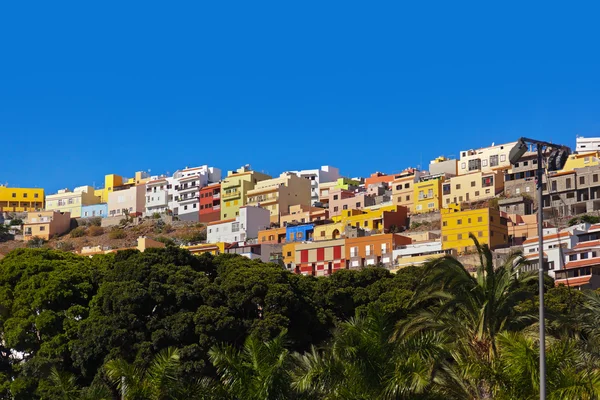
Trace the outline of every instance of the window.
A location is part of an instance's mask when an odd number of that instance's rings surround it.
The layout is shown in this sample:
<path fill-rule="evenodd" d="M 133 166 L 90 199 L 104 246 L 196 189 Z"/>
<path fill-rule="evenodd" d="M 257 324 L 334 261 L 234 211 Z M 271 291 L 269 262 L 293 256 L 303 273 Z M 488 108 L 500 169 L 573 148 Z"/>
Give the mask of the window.
<path fill-rule="evenodd" d="M 490 189 L 486 189 L 485 192 L 486 194 L 490 194 L 491 193 Z"/>
<path fill-rule="evenodd" d="M 321 231 L 320 234 L 321 237 L 325 237 L 325 231 Z"/>
<path fill-rule="evenodd" d="M 586 252 L 580 254 L 580 259 L 588 259 L 588 253 L 584 253 Z"/>
<path fill-rule="evenodd" d="M 442 239 L 443 241 L 447 241 L 448 240 L 447 236 L 443 236 Z"/>
<path fill-rule="evenodd" d="M 366 256 L 370 256 L 372 253 L 372 245 L 366 245 L 365 248 L 365 254 Z"/>
<path fill-rule="evenodd" d="M 348 209 L 348 205 L 343 205 L 343 210 L 347 210 Z"/>
<path fill-rule="evenodd" d="M 387 243 L 382 243 L 381 246 L 381 252 L 383 253 L 387 253 Z"/>
<path fill-rule="evenodd" d="M 471 222 L 471 218 L 467 218 L 469 219 L 467 221 L 469 225 Z"/>
<path fill-rule="evenodd" d="M 12 193 L 12 198 L 16 198 L 16 193 Z"/>
<path fill-rule="evenodd" d="M 24 193 L 23 196 L 23 198 L 27 198 L 27 193 Z"/>
<path fill-rule="evenodd" d="M 594 174 L 592 177 L 592 179 L 593 183 L 597 183 L 598 181 L 598 174 Z"/>
<path fill-rule="evenodd" d="M 188 206 L 186 205 L 184 205 L 184 210 L 187 210 L 188 208 Z"/>
<path fill-rule="evenodd" d="M 579 184 L 583 185 L 584 183 L 585 185 L 585 177 L 583 176 L 582 175 L 579 179 Z"/>
<path fill-rule="evenodd" d="M 530 192 L 530 187 L 528 186 L 524 189 L 527 189 L 524 191 L 529 192 Z"/>
<path fill-rule="evenodd" d="M 443 187 L 443 195 L 447 195 L 451 193 L 451 185 L 449 184 L 444 184 Z"/>
<path fill-rule="evenodd" d="M 483 159 L 482 161 L 482 165 L 483 167 L 487 167 L 488 165 L 488 161 L 487 159 Z"/>
<path fill-rule="evenodd" d="M 498 155 L 494 155 L 490 156 L 490 165 L 491 167 L 498 166 L 499 164 L 498 159 Z"/>
<path fill-rule="evenodd" d="M 366 227 L 368 226 L 368 221 L 364 221 L 363 225 Z"/>
<path fill-rule="evenodd" d="M 491 176 L 485 176 L 487 177 L 482 177 L 482 187 L 489 187 L 493 186 L 494 182 L 493 181 L 493 177 Z"/>
<path fill-rule="evenodd" d="M 490 216 L 490 222 L 494 223 L 492 222 L 494 222 L 494 217 L 492 216 Z"/>
<path fill-rule="evenodd" d="M 480 194 L 480 192 L 479 191 L 475 191 L 475 196 L 479 196 Z"/>
<path fill-rule="evenodd" d="M 303 236 L 302 232 L 297 232 L 296 234 L 296 238 L 298 239 L 302 239 L 303 237 Z"/>
<path fill-rule="evenodd" d="M 478 222 L 482 222 L 482 217 L 480 217 L 482 216 L 478 217 Z"/>
<path fill-rule="evenodd" d="M 34 196 L 34 198 L 38 198 L 39 197 L 38 193 L 35 193 Z M 596 177 L 597 179 L 597 176 Z"/>
<path fill-rule="evenodd" d="M 291 256 L 291 252 L 287 252 L 287 256 L 290 257 Z"/>
<path fill-rule="evenodd" d="M 405 185 L 404 183 L 404 188 L 406 189 L 410 188 L 410 183 L 406 183 Z"/>
<path fill-rule="evenodd" d="M 358 247 L 351 247 L 350 250 L 350 256 L 353 257 L 357 257 L 358 255 Z"/>
<path fill-rule="evenodd" d="M 478 237 L 481 237 L 479 238 L 483 237 L 483 232 L 481 231 L 478 232 Z"/>
<path fill-rule="evenodd" d="M 410 199 L 410 195 L 408 195 L 405 197 L 406 201 L 409 201 Z"/>
<path fill-rule="evenodd" d="M 422 209 L 422 205 L 418 204 L 420 205 L 416 205 L 415 209 L 418 211 L 421 211 Z"/>
<path fill-rule="evenodd" d="M 41 231 L 45 231 L 46 226 L 45 228 L 45 226 L 40 226 L 39 229 Z"/>
<path fill-rule="evenodd" d="M 402 189 L 402 185 L 400 184 L 401 185 L 396 185 L 396 190 L 401 190 Z"/>
<path fill-rule="evenodd" d="M 466 164 L 467 163 L 463 162 L 461 164 L 461 169 L 466 169 Z"/>
<path fill-rule="evenodd" d="M 461 185 L 460 184 L 456 184 L 456 188 L 457 190 L 461 189 Z"/>
<path fill-rule="evenodd" d="M 334 195 L 333 198 L 333 200 L 338 200 L 339 196 L 338 195 Z"/>
<path fill-rule="evenodd" d="M 552 181 L 551 185 L 552 189 L 553 192 L 557 191 L 557 183 L 556 181 Z"/>
<path fill-rule="evenodd" d="M 457 237 L 458 240 L 462 240 L 462 234 L 458 234 Z"/>
<path fill-rule="evenodd" d="M 443 221 L 443 226 L 447 226 L 447 221 Z"/>
<path fill-rule="evenodd" d="M 359 202 L 357 202 L 356 205 L 357 208 L 360 208 L 361 207 L 361 203 Z"/>
<path fill-rule="evenodd" d="M 474 181 L 471 182 L 471 187 L 475 187 L 476 186 L 476 182 Z"/>
<path fill-rule="evenodd" d="M 429 203 L 428 204 L 428 208 L 435 208 L 435 203 L 431 202 Z"/>
<path fill-rule="evenodd" d="M 237 206 L 238 204 L 238 200 L 234 200 L 233 203 L 234 206 Z"/>
<path fill-rule="evenodd" d="M 462 223 L 462 219 L 457 219 L 457 225 L 461 225 Z"/>
<path fill-rule="evenodd" d="M 500 156 L 500 162 L 505 162 L 506 160 L 506 156 L 507 155 L 503 154 L 501 155 Z"/>
<path fill-rule="evenodd" d="M 433 196 L 433 189 L 429 189 L 428 192 L 428 198 L 432 198 Z"/>
<path fill-rule="evenodd" d="M 516 188 L 515 192 L 517 193 L 515 194 L 520 194 L 520 188 Z"/>
<path fill-rule="evenodd" d="M 339 208 L 340 207 L 336 206 L 334 208 L 334 212 L 338 212 Z"/>
<path fill-rule="evenodd" d="M 573 255 L 569 255 L 569 261 L 576 261 L 577 259 L 577 255 L 575 254 L 571 254 Z"/>
<path fill-rule="evenodd" d="M 197 208 L 197 204 L 195 202 L 193 205 L 193 208 Z"/>

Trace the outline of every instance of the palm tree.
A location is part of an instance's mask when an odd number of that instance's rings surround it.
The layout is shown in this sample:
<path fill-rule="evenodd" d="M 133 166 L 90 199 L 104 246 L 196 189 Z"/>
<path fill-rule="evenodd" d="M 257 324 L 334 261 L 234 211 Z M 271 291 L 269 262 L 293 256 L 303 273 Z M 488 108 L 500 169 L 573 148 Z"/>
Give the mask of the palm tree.
<path fill-rule="evenodd" d="M 143 369 L 135 366 L 122 359 L 112 360 L 107 363 L 104 367 L 105 372 L 108 379 L 112 385 L 118 388 L 124 400 L 140 400 L 142 399 L 151 400 L 175 399 L 179 398 L 178 391 L 181 387 L 176 374 L 176 369 L 179 364 L 180 355 L 178 349 L 167 348 L 157 354 L 152 361 L 147 369 Z"/>
<path fill-rule="evenodd" d="M 75 400 L 79 398 L 80 393 L 80 389 L 76 383 L 76 379 L 74 375 L 67 372 L 60 371 L 55 367 L 53 367 L 50 372 L 48 379 L 52 384 L 59 394 L 61 400 Z"/>
<path fill-rule="evenodd" d="M 245 341 L 242 349 L 238 350 L 229 345 L 214 346 L 209 352 L 210 359 L 216 368 L 221 381 L 229 395 L 236 399 L 253 400 L 274 400 L 293 399 L 295 395 L 291 389 L 291 381 L 290 372 L 292 368 L 292 361 L 290 353 L 285 347 L 285 329 L 277 337 L 266 342 L 261 341 L 256 335 L 250 335 Z"/>
<path fill-rule="evenodd" d="M 502 400 L 517 399 L 539 399 L 539 342 L 537 338 L 531 337 L 522 332 L 502 332 L 497 338 L 498 356 L 494 363 L 494 399 Z M 600 369 L 589 364 L 586 356 L 578 345 L 577 340 L 571 339 L 554 340 L 550 339 L 547 347 L 547 383 L 548 399 L 573 400 L 585 400 L 598 399 L 600 392 Z"/>
<path fill-rule="evenodd" d="M 448 354 L 442 336 L 434 332 L 421 335 L 416 335 L 405 341 L 391 341 L 394 333 L 393 323 L 379 310 L 370 310 L 368 314 L 356 317 L 339 325 L 329 346 L 320 351 L 313 347 L 309 352 L 303 355 L 296 354 L 297 367 L 294 374 L 294 386 L 298 391 L 310 394 L 312 399 L 316 397 L 329 400 L 346 399 L 402 399 L 437 398 L 436 392 L 432 389 L 436 374 Z"/>

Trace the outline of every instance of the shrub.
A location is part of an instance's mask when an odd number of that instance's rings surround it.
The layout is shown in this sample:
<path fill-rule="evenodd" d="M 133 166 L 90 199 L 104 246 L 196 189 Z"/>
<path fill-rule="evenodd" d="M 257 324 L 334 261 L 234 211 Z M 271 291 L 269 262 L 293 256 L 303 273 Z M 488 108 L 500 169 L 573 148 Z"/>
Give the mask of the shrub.
<path fill-rule="evenodd" d="M 38 237 L 35 237 L 31 239 L 26 244 L 28 248 L 39 248 L 43 247 L 46 243 L 46 240 L 43 239 Z"/>
<path fill-rule="evenodd" d="M 126 237 L 126 234 L 123 229 L 117 228 L 113 228 L 109 233 L 109 238 L 112 239 L 122 239 Z"/>
<path fill-rule="evenodd" d="M 89 227 L 87 231 L 89 236 L 99 236 L 103 234 L 104 234 L 104 230 L 102 227 L 94 225 L 93 225 Z"/>
<path fill-rule="evenodd" d="M 86 228 L 82 226 L 83 227 L 78 227 L 74 229 L 70 232 L 70 236 L 73 238 L 76 238 L 85 236 L 86 232 Z"/>
<path fill-rule="evenodd" d="M 187 243 L 192 243 L 204 241 L 206 240 L 206 231 L 197 231 L 199 232 L 194 232 L 180 236 L 181 240 Z"/>
<path fill-rule="evenodd" d="M 63 251 L 72 251 L 76 248 L 75 247 L 72 242 L 66 241 L 61 241 L 56 244 L 56 248 Z"/>
<path fill-rule="evenodd" d="M 23 224 L 23 220 L 18 218 L 14 219 L 13 218 L 10 222 L 10 226 L 19 226 Z"/>
<path fill-rule="evenodd" d="M 88 220 L 89 226 L 96 226 L 100 227 L 101 226 L 102 218 L 100 217 L 93 217 Z"/>
<path fill-rule="evenodd" d="M 159 236 L 154 239 L 155 240 L 162 243 L 163 243 L 168 246 L 175 246 L 176 244 L 174 240 L 168 237 L 163 236 Z"/>
<path fill-rule="evenodd" d="M 160 219 L 161 217 L 160 213 L 156 212 L 155 211 L 152 215 L 152 218 L 155 219 Z"/>

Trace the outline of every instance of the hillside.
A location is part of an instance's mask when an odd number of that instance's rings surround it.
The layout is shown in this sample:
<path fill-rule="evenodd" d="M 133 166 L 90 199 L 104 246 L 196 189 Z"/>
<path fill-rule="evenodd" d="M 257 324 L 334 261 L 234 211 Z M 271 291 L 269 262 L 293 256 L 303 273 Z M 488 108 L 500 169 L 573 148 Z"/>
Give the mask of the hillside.
<path fill-rule="evenodd" d="M 118 227 L 103 228 L 95 226 L 81 226 L 74 229 L 69 233 L 52 239 L 43 246 L 54 249 L 73 250 L 78 251 L 87 246 L 100 246 L 113 249 L 131 247 L 136 245 L 138 237 L 144 236 L 161 241 L 172 240 L 177 244 L 185 244 L 191 242 L 198 242 L 205 237 L 206 228 L 203 224 L 192 222 L 178 221 L 171 224 L 165 224 L 160 220 L 148 219 L 137 225 L 129 225 Z M 0 254 L 6 254 L 15 249 L 28 247 L 26 241 L 10 240 L 0 243 Z"/>

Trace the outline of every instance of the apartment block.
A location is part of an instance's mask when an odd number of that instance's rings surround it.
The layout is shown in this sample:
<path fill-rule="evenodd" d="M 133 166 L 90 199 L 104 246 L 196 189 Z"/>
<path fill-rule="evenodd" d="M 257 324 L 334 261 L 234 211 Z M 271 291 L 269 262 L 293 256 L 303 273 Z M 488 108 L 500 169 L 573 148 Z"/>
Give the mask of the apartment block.
<path fill-rule="evenodd" d="M 221 182 L 221 219 L 229 219 L 234 218 L 239 215 L 239 208 L 247 204 L 247 192 L 254 189 L 257 183 L 264 180 L 271 179 L 270 175 L 251 170 L 250 166 L 246 165 L 234 171 L 229 171 L 227 177 Z"/>
<path fill-rule="evenodd" d="M 556 286 L 563 285 L 571 287 L 579 290 L 586 289 L 595 290 L 600 288 L 600 240 L 593 240 L 578 243 L 570 250 L 565 255 L 566 261 L 563 268 L 556 270 L 554 275 Z"/>
<path fill-rule="evenodd" d="M 502 192 L 504 187 L 504 174 L 500 171 L 492 172 L 476 172 L 453 177 L 446 181 L 442 185 L 442 190 L 443 206 L 447 207 L 451 204 L 471 203 L 486 200 L 493 198 Z"/>
<path fill-rule="evenodd" d="M 177 216 L 180 220 L 197 222 L 199 220 L 200 200 L 200 188 L 206 186 L 211 183 L 215 183 L 221 180 L 221 173 L 220 169 L 203 165 L 203 166 L 185 169 L 176 171 L 173 175 L 173 200 L 169 206 L 174 216 Z"/>
<path fill-rule="evenodd" d="M 508 143 L 499 145 L 495 145 L 475 150 L 469 150 L 461 151 L 460 156 L 458 172 L 459 175 L 470 174 L 474 172 L 480 172 L 484 173 L 510 167 L 510 162 L 508 157 L 511 149 L 514 147 L 517 142 Z"/>
<path fill-rule="evenodd" d="M 269 211 L 260 207 L 250 206 L 243 206 L 239 208 L 239 215 L 234 218 L 212 222 L 207 224 L 207 242 L 210 243 L 224 242 L 229 243 L 242 242 L 251 239 L 257 239 L 259 231 L 263 230 L 270 225 L 270 216 Z"/>
<path fill-rule="evenodd" d="M 200 189 L 199 214 L 199 222 L 205 223 L 217 221 L 220 219 L 221 209 L 221 183 L 214 183 Z"/>
<path fill-rule="evenodd" d="M 480 244 L 487 244 L 492 249 L 504 247 L 508 246 L 508 236 L 507 219 L 501 215 L 500 211 L 490 208 L 473 209 L 461 210 L 460 206 L 452 206 L 442 210 L 441 214 L 442 226 L 442 246 L 443 250 L 456 249 L 459 254 L 474 251 L 474 244 L 468 235 L 472 233 L 476 237 Z"/>
<path fill-rule="evenodd" d="M 173 201 L 173 182 L 172 178 L 164 177 L 160 177 L 146 182 L 146 190 L 145 213 L 146 216 L 151 216 L 155 213 L 164 214 L 170 211 L 169 203 Z"/>
<path fill-rule="evenodd" d="M 105 203 L 98 204 L 88 205 L 81 207 L 81 218 L 90 218 L 95 217 L 106 218 L 108 215 L 108 205 Z"/>
<path fill-rule="evenodd" d="M 443 175 L 454 176 L 458 174 L 458 161 L 455 159 L 449 159 L 445 157 L 441 156 L 429 162 L 429 175 Z"/>
<path fill-rule="evenodd" d="M 309 180 L 311 185 L 311 205 L 315 206 L 320 203 L 319 198 L 319 186 L 321 183 L 325 183 L 337 181 L 340 177 L 339 169 L 331 166 L 322 166 L 318 169 L 314 169 L 295 171 L 289 171 L 300 177 Z"/>
<path fill-rule="evenodd" d="M 274 228 L 269 228 L 258 231 L 258 243 L 265 244 L 281 244 L 286 243 L 286 227 Z"/>
<path fill-rule="evenodd" d="M 143 215 L 145 210 L 146 188 L 145 184 L 135 186 L 130 184 L 129 184 L 117 187 L 114 187 L 108 196 L 108 213 L 109 217 L 113 217 L 124 216 L 128 214 L 139 216 Z"/>
<path fill-rule="evenodd" d="M 576 153 L 583 153 L 593 151 L 600 151 L 600 138 L 596 137 L 588 138 L 577 136 L 576 139 Z"/>
<path fill-rule="evenodd" d="M 392 189 L 392 194 L 393 204 L 399 206 L 405 206 L 411 213 L 414 208 L 415 199 L 414 198 L 414 184 L 419 181 L 421 177 L 425 175 L 425 172 L 415 169 L 409 169 L 397 175 L 397 177 L 394 181 L 390 182 Z"/>
<path fill-rule="evenodd" d="M 387 268 L 393 268 L 394 262 L 393 251 L 400 246 L 411 244 L 412 240 L 410 238 L 396 234 L 380 234 L 346 239 L 346 259 L 348 260 L 350 269 L 356 269 L 371 265 L 382 265 Z"/>
<path fill-rule="evenodd" d="M 297 205 L 310 206 L 311 202 L 311 185 L 309 180 L 300 177 L 292 173 L 283 173 L 277 178 L 268 179 L 257 182 L 254 186 L 254 188 L 247 191 L 247 204 L 250 206 L 259 206 L 269 210 L 271 223 L 279 224 L 280 214 L 289 214 L 291 205 Z"/>
<path fill-rule="evenodd" d="M 414 206 L 413 213 L 418 214 L 439 211 L 442 207 L 442 184 L 449 175 L 445 174 L 422 176 L 419 181 L 414 183 L 413 190 Z"/>
<path fill-rule="evenodd" d="M 82 215 L 82 207 L 101 203 L 100 202 L 100 198 L 95 195 L 95 189 L 91 186 L 82 186 L 74 188 L 73 191 L 66 189 L 59 190 L 56 194 L 48 195 L 46 197 L 46 210 L 63 212 L 69 212 L 72 218 L 80 218 Z"/>
<path fill-rule="evenodd" d="M 36 237 L 46 240 L 63 234 L 69 232 L 71 218 L 69 212 L 45 211 L 36 211 L 34 212 L 28 212 L 27 219 L 23 226 L 23 239 L 26 241 Z"/>
<path fill-rule="evenodd" d="M 319 186 L 319 201 L 324 207 L 328 207 L 329 197 L 330 191 L 337 189 L 342 189 L 348 191 L 353 191 L 357 189 L 361 186 L 361 181 L 357 179 L 353 179 L 344 177 L 343 178 L 339 178 L 335 181 L 331 182 L 321 183 Z"/>
<path fill-rule="evenodd" d="M 433 259 L 443 257 L 447 255 L 456 256 L 457 252 L 453 249 L 442 250 L 442 244 L 440 240 L 432 240 L 423 242 L 404 245 L 399 246 L 393 250 L 394 270 L 415 265 L 421 265 Z"/>
<path fill-rule="evenodd" d="M 377 231 L 381 233 L 387 233 L 392 229 L 405 230 L 407 223 L 407 207 L 392 205 L 363 211 L 359 210 L 349 210 L 343 211 L 342 215 L 331 218 L 336 222 L 341 222 L 343 226 L 350 226 L 362 229 L 368 231 Z"/>
<path fill-rule="evenodd" d="M 376 205 L 376 197 L 365 192 L 358 192 L 346 190 L 338 188 L 334 188 L 329 191 L 329 199 L 328 204 L 329 216 L 333 217 L 341 215 L 344 210 L 361 210 L 366 207 Z"/>
<path fill-rule="evenodd" d="M 297 242 L 312 241 L 314 234 L 314 224 L 307 223 L 305 224 L 290 224 L 286 226 L 286 242 Z"/>
<path fill-rule="evenodd" d="M 329 275 L 338 270 L 345 269 L 347 264 L 345 256 L 345 239 L 339 239 L 337 240 L 323 241 L 303 243 L 296 243 L 293 248 L 295 256 L 294 259 L 295 272 L 301 274 L 305 275 L 324 276 Z M 284 251 L 290 247 L 284 247 Z"/>
<path fill-rule="evenodd" d="M 0 212 L 23 212 L 34 211 L 44 209 L 45 204 L 44 201 L 44 189 L 34 188 L 14 188 L 0 185 Z"/>
<path fill-rule="evenodd" d="M 327 220 L 329 218 L 329 214 L 328 210 L 323 208 L 297 204 L 289 207 L 289 213 L 283 213 L 280 217 L 280 225 L 284 227 L 288 224 L 293 223 L 301 223 L 319 221 Z"/>

